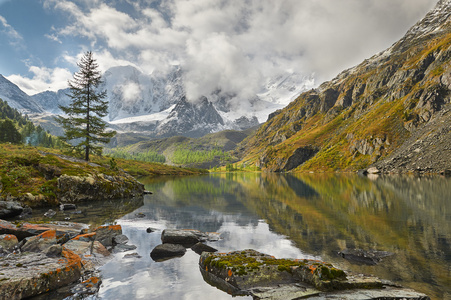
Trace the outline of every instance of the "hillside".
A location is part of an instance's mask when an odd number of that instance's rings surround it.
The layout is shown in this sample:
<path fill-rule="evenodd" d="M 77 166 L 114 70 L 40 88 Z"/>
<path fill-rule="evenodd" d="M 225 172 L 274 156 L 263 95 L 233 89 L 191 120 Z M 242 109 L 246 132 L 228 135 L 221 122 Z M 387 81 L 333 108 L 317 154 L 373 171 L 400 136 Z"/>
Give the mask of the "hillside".
<path fill-rule="evenodd" d="M 387 172 L 437 172 L 444 169 L 451 169 L 451 162 L 448 158 L 451 154 L 450 114 L 451 66 L 451 0 L 441 0 L 433 10 L 427 14 L 425 18 L 412 27 L 403 38 L 386 50 L 366 60 L 357 66 L 342 72 L 336 78 L 302 94 L 287 107 L 272 114 L 254 136 L 241 145 L 243 162 L 253 163 L 267 170 L 274 171 L 305 170 L 326 171 L 342 170 L 349 171 L 365 168 L 372 164 Z"/>
<path fill-rule="evenodd" d="M 230 163 L 236 162 L 237 158 L 232 154 L 227 152 L 235 150 L 238 144 L 255 132 L 256 128 L 251 128 L 244 131 L 227 130 L 216 133 L 211 133 L 199 138 L 191 138 L 180 136 L 176 136 L 167 138 L 150 140 L 146 139 L 140 140 L 140 136 L 130 136 L 127 134 L 118 134 L 109 146 L 114 148 L 105 149 L 105 152 L 115 157 L 120 157 L 140 160 L 151 161 L 153 157 L 163 158 L 163 162 L 170 164 L 199 168 L 211 168 L 216 167 Z"/>

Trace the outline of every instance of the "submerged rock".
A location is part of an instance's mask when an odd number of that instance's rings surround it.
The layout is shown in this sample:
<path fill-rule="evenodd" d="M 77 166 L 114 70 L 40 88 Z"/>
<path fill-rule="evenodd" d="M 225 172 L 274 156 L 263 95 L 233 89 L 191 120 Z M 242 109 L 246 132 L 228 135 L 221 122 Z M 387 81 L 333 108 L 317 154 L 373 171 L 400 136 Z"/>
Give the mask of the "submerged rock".
<path fill-rule="evenodd" d="M 205 244 L 199 242 L 192 246 L 191 249 L 195 252 L 200 255 L 204 252 L 206 252 L 213 253 L 218 251 L 218 250 L 212 247 Z"/>
<path fill-rule="evenodd" d="M 382 251 L 371 250 L 367 251 L 360 249 L 345 249 L 345 250 L 338 252 L 338 255 L 354 263 L 364 264 L 369 265 L 375 265 L 379 263 L 382 259 L 383 258 L 393 255 L 393 253 Z"/>

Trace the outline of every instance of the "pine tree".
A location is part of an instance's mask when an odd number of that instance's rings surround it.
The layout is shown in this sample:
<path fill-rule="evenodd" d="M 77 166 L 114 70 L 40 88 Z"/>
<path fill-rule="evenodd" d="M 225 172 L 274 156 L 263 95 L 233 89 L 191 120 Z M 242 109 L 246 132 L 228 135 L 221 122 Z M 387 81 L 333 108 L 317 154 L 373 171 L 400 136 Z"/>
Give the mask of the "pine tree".
<path fill-rule="evenodd" d="M 71 102 L 68 107 L 60 106 L 60 108 L 68 117 L 64 117 L 60 116 L 56 119 L 62 126 L 66 134 L 61 138 L 64 142 L 74 144 L 73 149 L 84 151 L 84 159 L 88 162 L 90 153 L 97 154 L 101 154 L 102 148 L 98 143 L 108 143 L 111 138 L 117 133 L 113 131 L 106 131 L 107 123 L 100 118 L 107 116 L 108 102 L 103 100 L 106 96 L 106 90 L 99 92 L 99 88 L 102 83 L 101 73 L 91 51 L 87 51 L 77 64 L 80 69 L 69 82 L 70 93 L 66 94 L 71 98 Z"/>
<path fill-rule="evenodd" d="M 6 119 L 2 122 L 0 122 L 0 142 L 9 142 L 14 144 L 18 144 L 21 143 L 22 138 L 20 134 L 11 120 L 7 119 Z"/>

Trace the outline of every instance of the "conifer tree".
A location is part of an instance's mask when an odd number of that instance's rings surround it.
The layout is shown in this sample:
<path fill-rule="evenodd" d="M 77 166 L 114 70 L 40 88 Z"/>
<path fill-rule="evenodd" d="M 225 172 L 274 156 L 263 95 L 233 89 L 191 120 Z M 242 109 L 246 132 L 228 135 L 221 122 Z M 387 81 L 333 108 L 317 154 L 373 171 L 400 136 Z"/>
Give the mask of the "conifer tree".
<path fill-rule="evenodd" d="M 74 75 L 73 79 L 68 81 L 70 91 L 67 95 L 71 98 L 71 102 L 68 107 L 60 106 L 60 108 L 68 117 L 59 116 L 56 120 L 63 126 L 65 134 L 61 139 L 74 149 L 84 152 L 84 160 L 89 161 L 89 154 L 101 154 L 102 148 L 98 143 L 108 143 L 111 138 L 117 133 L 115 132 L 106 130 L 107 123 L 101 119 L 107 115 L 108 106 L 108 102 L 104 100 L 106 97 L 106 90 L 102 91 L 99 90 L 102 83 L 101 73 L 91 51 L 87 51 L 77 64 L 80 69 Z"/>
<path fill-rule="evenodd" d="M 7 119 L 6 119 L 2 122 L 0 122 L 0 142 L 9 142 L 14 144 L 18 144 L 21 143 L 22 138 L 20 134 L 11 120 Z"/>

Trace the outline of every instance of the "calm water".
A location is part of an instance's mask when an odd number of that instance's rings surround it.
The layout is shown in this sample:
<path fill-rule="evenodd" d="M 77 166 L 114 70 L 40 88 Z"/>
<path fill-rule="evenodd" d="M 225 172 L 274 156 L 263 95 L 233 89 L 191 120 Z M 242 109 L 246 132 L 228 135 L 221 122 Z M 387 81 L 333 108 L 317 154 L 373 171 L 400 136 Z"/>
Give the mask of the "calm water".
<path fill-rule="evenodd" d="M 451 180 L 440 177 L 423 178 L 407 177 L 382 177 L 372 180 L 363 177 L 331 174 L 327 175 L 227 174 L 212 174 L 207 176 L 158 179 L 140 179 L 155 194 L 146 196 L 141 206 L 117 220 L 124 232 L 137 247 L 136 251 L 142 258 L 123 258 L 124 254 L 119 254 L 102 268 L 103 283 L 98 298 L 103 299 L 216 299 L 233 299 L 229 295 L 203 282 L 198 266 L 198 255 L 190 250 L 183 257 L 162 262 L 154 262 L 150 257 L 151 250 L 161 242 L 160 237 L 161 231 L 166 228 L 182 228 L 221 233 L 223 240 L 208 243 L 222 252 L 251 248 L 281 258 L 319 258 L 347 270 L 375 275 L 428 294 L 434 299 L 451 299 Z M 395 253 L 376 266 L 358 265 L 350 263 L 335 253 L 346 248 L 374 249 Z M 150 234 L 145 231 L 149 227 L 157 228 L 156 232 Z M 137 213 L 145 214 L 143 218 L 138 218 Z M 236 299 L 251 299 L 244 297 Z"/>

